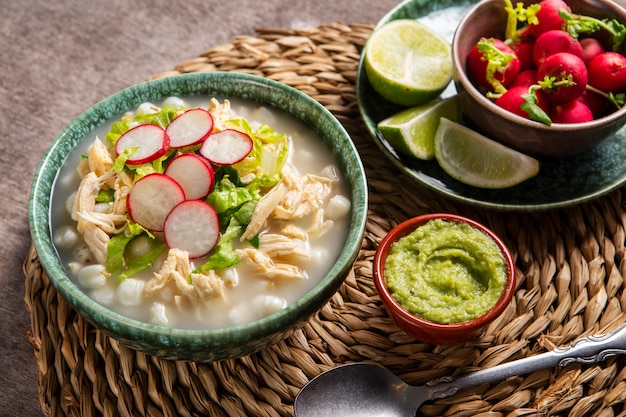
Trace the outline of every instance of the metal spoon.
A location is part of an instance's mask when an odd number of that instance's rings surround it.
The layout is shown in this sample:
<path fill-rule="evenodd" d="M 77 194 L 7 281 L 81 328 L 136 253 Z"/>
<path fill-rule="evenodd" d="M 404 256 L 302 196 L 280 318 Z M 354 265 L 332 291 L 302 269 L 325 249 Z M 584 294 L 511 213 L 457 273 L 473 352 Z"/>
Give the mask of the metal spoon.
<path fill-rule="evenodd" d="M 395 375 L 386 369 L 377 365 L 362 363 L 349 364 L 336 367 L 319 375 L 307 383 L 295 398 L 294 409 L 296 417 L 377 416 L 407 416 L 414 417 L 419 406 L 426 401 L 447 397 L 465 388 L 498 381 L 512 376 L 521 375 L 552 367 L 564 367 L 575 362 L 588 364 L 602 361 L 609 357 L 626 353 L 626 323 L 609 334 L 579 338 L 573 342 L 570 346 L 466 374 L 455 379 L 448 377 L 438 379 L 421 386 L 408 385 Z"/>

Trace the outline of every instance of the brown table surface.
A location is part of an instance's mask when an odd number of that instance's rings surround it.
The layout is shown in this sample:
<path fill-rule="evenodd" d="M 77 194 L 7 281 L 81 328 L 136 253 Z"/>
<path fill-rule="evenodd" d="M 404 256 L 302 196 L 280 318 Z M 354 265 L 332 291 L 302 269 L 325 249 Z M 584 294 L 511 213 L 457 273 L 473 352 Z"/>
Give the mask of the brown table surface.
<path fill-rule="evenodd" d="M 3 240 L 0 258 L 2 267 L 0 289 L 0 416 L 42 416 L 37 393 L 37 368 L 27 334 L 30 324 L 24 301 L 24 277 L 22 266 L 30 245 L 28 222 L 28 203 L 30 186 L 39 161 L 52 141 L 70 121 L 90 106 L 120 89 L 142 81 L 154 74 L 172 69 L 177 63 L 196 56 L 205 49 L 226 42 L 236 35 L 253 35 L 258 28 L 314 27 L 325 22 L 374 23 L 399 2 L 395 0 L 264 0 L 231 0 L 227 1 L 205 0 L 142 0 L 131 2 L 119 0 L 56 1 L 28 0 L 24 2 L 0 0 L 0 165 L 7 176 L 0 184 L 1 205 L 0 235 Z"/>

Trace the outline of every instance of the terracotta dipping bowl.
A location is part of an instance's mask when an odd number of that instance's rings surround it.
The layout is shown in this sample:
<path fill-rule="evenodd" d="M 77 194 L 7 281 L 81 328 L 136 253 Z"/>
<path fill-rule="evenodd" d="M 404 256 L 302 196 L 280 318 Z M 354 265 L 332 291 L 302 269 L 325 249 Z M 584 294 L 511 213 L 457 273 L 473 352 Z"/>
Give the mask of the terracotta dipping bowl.
<path fill-rule="evenodd" d="M 409 335 L 423 342 L 443 345 L 460 343 L 471 339 L 477 336 L 506 309 L 512 298 L 516 286 L 515 267 L 511 254 L 499 237 L 486 227 L 470 219 L 458 215 L 448 214 L 426 214 L 407 220 L 393 228 L 384 238 L 377 249 L 373 263 L 373 276 L 378 293 L 389 314 L 398 326 Z M 499 299 L 489 310 L 477 318 L 459 323 L 441 324 L 427 320 L 409 312 L 393 297 L 388 288 L 385 273 L 385 265 L 392 246 L 397 241 L 413 232 L 417 227 L 421 226 L 434 219 L 441 219 L 445 221 L 465 223 L 483 233 L 496 243 L 504 259 L 506 267 L 506 278 L 503 290 Z"/>
<path fill-rule="evenodd" d="M 523 118 L 497 106 L 473 85 L 466 72 L 466 58 L 473 45 L 482 37 L 503 37 L 506 20 L 503 0 L 482 0 L 465 15 L 458 26 L 453 39 L 452 52 L 454 67 L 454 80 L 464 114 L 470 120 L 487 136 L 504 144 L 525 153 L 537 156 L 564 157 L 581 153 L 592 148 L 621 129 L 626 122 L 626 107 L 590 122 L 574 124 L 559 124 L 555 123 L 550 126 Z M 614 18 L 621 22 L 626 22 L 626 10 L 615 2 L 607 0 L 567 0 L 573 12 L 598 18 Z M 525 5 L 537 3 L 537 0 L 523 0 Z"/>

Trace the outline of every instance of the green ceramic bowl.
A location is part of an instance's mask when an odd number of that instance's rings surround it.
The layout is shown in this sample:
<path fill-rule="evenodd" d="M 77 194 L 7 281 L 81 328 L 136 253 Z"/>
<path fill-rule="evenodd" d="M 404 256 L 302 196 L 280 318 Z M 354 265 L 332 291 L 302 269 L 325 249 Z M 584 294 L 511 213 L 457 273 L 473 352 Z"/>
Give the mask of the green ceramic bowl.
<path fill-rule="evenodd" d="M 367 213 L 367 185 L 364 169 L 358 153 L 347 132 L 334 116 L 315 100 L 293 88 L 271 80 L 245 74 L 216 72 L 188 74 L 146 82 L 125 89 L 96 104 L 78 117 L 56 138 L 44 156 L 36 173 L 31 191 L 29 222 L 32 236 L 41 264 L 55 287 L 74 309 L 96 327 L 113 338 L 136 350 L 174 360 L 209 361 L 240 357 L 263 349 L 285 338 L 329 300 L 344 280 L 358 254 L 364 233 Z M 335 264 L 322 281 L 303 297 L 283 310 L 250 324 L 214 330 L 187 330 L 162 327 L 134 320 L 114 312 L 91 299 L 73 281 L 59 258 L 51 237 L 51 195 L 56 177 L 68 154 L 95 129 L 120 113 L 133 109 L 143 102 L 157 102 L 170 96 L 195 96 L 248 99 L 287 112 L 305 123 L 317 132 L 336 156 L 344 175 L 352 204 L 347 238 Z"/>

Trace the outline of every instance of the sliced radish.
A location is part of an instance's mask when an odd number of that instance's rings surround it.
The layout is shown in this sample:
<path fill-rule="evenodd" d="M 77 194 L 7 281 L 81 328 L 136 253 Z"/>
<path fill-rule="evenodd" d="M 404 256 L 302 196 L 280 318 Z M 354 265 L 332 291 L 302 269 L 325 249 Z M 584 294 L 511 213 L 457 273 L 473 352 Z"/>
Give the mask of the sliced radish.
<path fill-rule="evenodd" d="M 199 200 L 186 200 L 173 208 L 165 220 L 164 229 L 164 236 L 168 247 L 183 250 L 188 252 L 190 258 L 197 258 L 208 254 L 218 243 L 220 234 L 219 221 L 216 211 L 206 202 Z"/>
<path fill-rule="evenodd" d="M 212 191 L 214 184 L 214 172 L 212 167 L 208 160 L 201 156 L 193 153 L 184 153 L 175 157 L 168 165 L 164 173 L 178 182 L 182 188 L 187 200 L 204 199 Z"/>
<path fill-rule="evenodd" d="M 246 134 L 237 130 L 228 129 L 214 133 L 205 140 L 200 149 L 200 153 L 211 162 L 218 165 L 231 165 L 241 161 L 251 152 L 253 145 L 252 139 Z"/>
<path fill-rule="evenodd" d="M 198 144 L 205 140 L 212 132 L 214 124 L 213 118 L 207 110 L 200 108 L 195 108 L 186 111 L 178 116 L 167 126 L 166 131 L 170 139 L 170 146 L 174 148 L 179 148 Z"/>
<path fill-rule="evenodd" d="M 173 207 L 185 200 L 185 195 L 181 186 L 172 178 L 164 174 L 157 173 L 153 173 L 139 179 L 134 185 L 127 198 L 127 208 L 131 220 L 152 231 L 162 231 L 164 226 L 165 219 Z"/>
<path fill-rule="evenodd" d="M 131 165 L 138 165 L 150 162 L 162 156 L 168 151 L 170 141 L 168 136 L 164 129 L 158 126 L 150 124 L 144 124 L 132 128 L 123 134 L 117 141 L 115 145 L 115 150 L 117 157 L 127 149 L 132 148 L 138 148 L 130 156 L 125 163 Z"/>

